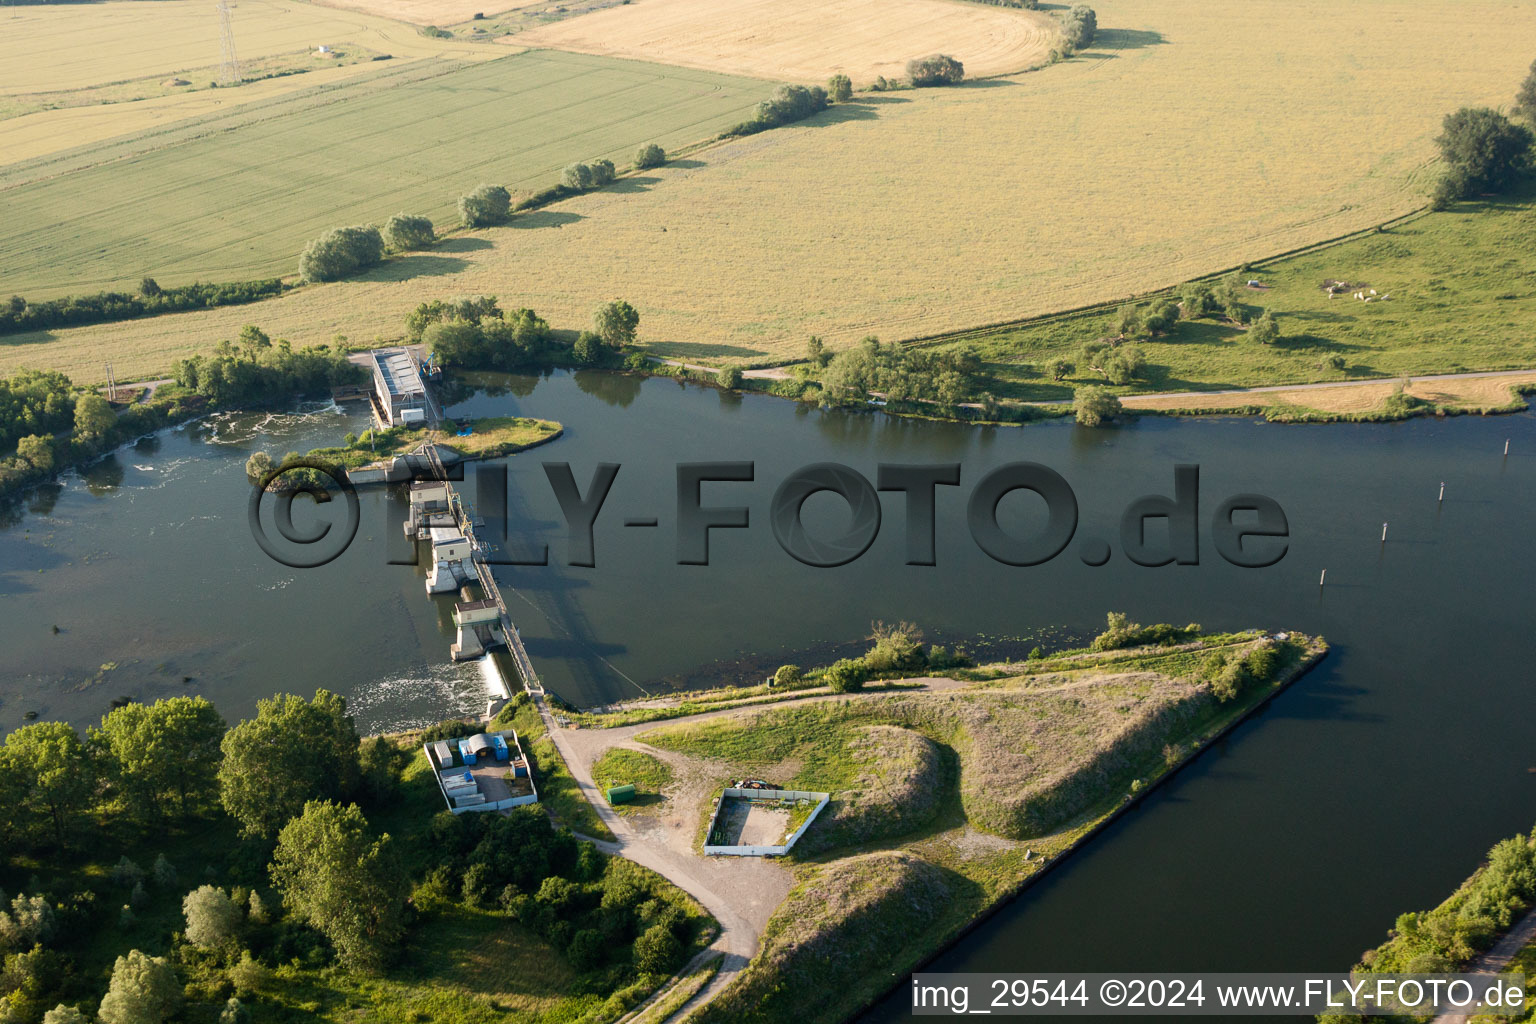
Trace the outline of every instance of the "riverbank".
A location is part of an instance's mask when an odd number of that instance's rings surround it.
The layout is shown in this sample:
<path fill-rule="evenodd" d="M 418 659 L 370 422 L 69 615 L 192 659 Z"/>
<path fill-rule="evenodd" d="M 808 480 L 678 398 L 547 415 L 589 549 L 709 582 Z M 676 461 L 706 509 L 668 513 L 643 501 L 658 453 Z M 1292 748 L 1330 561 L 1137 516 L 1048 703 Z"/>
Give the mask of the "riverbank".
<path fill-rule="evenodd" d="M 705 997 L 720 999 L 699 1016 L 704 996 L 691 1004 L 692 1020 L 837 1021 L 858 1012 L 992 914 L 1316 664 L 1328 648 L 1319 638 L 1249 633 L 1207 637 L 1175 647 L 1079 652 L 959 673 L 963 679 L 917 679 L 902 691 L 847 694 L 788 692 L 775 699 L 743 691 L 745 700 L 657 725 L 643 713 L 648 703 L 667 716 L 689 701 L 634 701 L 613 712 L 628 724 L 560 731 L 561 745 L 585 775 L 609 750 L 634 749 L 664 760 L 673 779 L 641 814 L 618 817 L 587 781 L 585 794 L 625 847 L 660 847 L 646 855 L 652 866 L 676 860 L 679 872 L 708 871 L 711 897 L 734 905 L 738 919 L 758 920 L 762 941 L 750 965 L 738 973 L 726 967 Z M 834 791 L 837 798 L 802 841 L 805 849 L 778 863 L 701 857 L 691 848 L 697 823 L 721 777 L 765 777 L 777 784 Z M 939 785 L 943 794 L 920 821 L 897 814 L 901 827 L 849 832 L 860 797 L 859 736 L 876 722 L 932 751 L 916 785 Z M 1083 705 L 1107 701 L 1166 707 L 1149 720 L 1101 748 L 1054 747 L 1038 733 L 1014 733 L 1019 710 L 1044 718 L 1047 703 L 1077 722 Z M 921 920 L 901 919 L 858 957 L 834 956 L 806 963 L 798 948 L 840 948 L 842 928 L 871 926 L 903 903 L 904 879 L 945 890 Z M 1244 664 L 1261 648 L 1290 653 L 1226 702 L 1195 696 L 1216 679 L 1179 689 L 1226 666 Z M 1043 776 L 1010 776 L 1008 751 L 1045 744 L 1063 758 Z M 795 892 L 863 890 L 870 872 L 897 888 L 855 908 L 828 898 L 796 901 Z M 784 874 L 793 891 L 782 908 L 763 907 L 764 872 Z M 1044 785 L 1034 796 L 997 796 L 993 790 Z M 847 920 L 834 913 L 806 924 L 820 906 L 845 906 Z M 844 837 L 829 849 L 814 840 L 818 829 Z M 817 993 L 814 1004 L 796 1001 L 795 993 Z M 739 887 L 750 866 L 751 887 Z"/>
<path fill-rule="evenodd" d="M 440 459 L 447 464 L 505 457 L 557 440 L 565 432 L 562 424 L 550 420 L 505 416 L 476 418 L 458 422 L 455 430 L 398 427 L 366 431 L 361 435 L 348 434 L 343 445 L 314 448 L 298 458 L 347 470 L 348 479 L 356 486 L 406 481 L 411 478 L 413 457 L 422 456 L 429 445 L 437 449 Z M 277 464 L 270 454 L 263 452 L 251 457 L 257 466 Z M 297 453 L 289 453 L 282 461 L 291 461 Z M 426 470 L 425 464 L 414 469 Z"/>

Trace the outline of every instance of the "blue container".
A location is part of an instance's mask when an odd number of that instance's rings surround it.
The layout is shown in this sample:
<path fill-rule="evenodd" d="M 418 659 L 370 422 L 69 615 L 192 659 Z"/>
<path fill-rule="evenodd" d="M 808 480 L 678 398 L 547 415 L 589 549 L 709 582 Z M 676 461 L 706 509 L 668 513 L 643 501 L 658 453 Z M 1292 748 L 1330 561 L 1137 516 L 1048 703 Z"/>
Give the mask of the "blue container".
<path fill-rule="evenodd" d="M 510 754 L 507 744 L 504 738 L 496 735 L 493 739 L 496 761 L 504 761 L 509 760 Z"/>
<path fill-rule="evenodd" d="M 465 765 L 474 765 L 478 762 L 476 756 L 469 748 L 467 741 L 459 740 L 458 746 L 461 757 Z"/>

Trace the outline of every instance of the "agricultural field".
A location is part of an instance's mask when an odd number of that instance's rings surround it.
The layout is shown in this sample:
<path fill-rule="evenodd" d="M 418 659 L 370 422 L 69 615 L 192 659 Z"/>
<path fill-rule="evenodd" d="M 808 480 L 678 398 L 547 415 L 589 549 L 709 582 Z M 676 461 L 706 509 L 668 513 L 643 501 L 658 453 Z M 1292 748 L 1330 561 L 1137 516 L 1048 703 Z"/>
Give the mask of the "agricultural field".
<path fill-rule="evenodd" d="M 173 123 L 179 119 L 228 111 L 237 106 L 351 78 L 368 70 L 365 65 L 315 56 L 319 44 L 360 55 L 389 54 L 398 62 L 433 56 L 488 59 L 503 55 L 501 50 L 463 39 L 439 39 L 423 36 L 413 27 L 366 14 L 328 10 L 295 0 L 242 0 L 235 9 L 233 24 L 242 73 L 248 79 L 275 72 L 274 61 L 289 70 L 306 65 L 320 74 L 289 75 L 246 82 L 238 88 L 211 89 L 221 58 L 219 23 L 211 5 L 195 0 L 109 0 L 91 4 L 50 4 L 6 8 L 0 33 L 0 164 L 29 159 Z M 188 86 L 162 85 L 178 77 Z"/>
<path fill-rule="evenodd" d="M 503 42 L 622 57 L 786 81 L 821 83 L 835 71 L 849 75 L 857 87 L 878 77 L 902 78 L 907 60 L 942 51 L 962 61 L 970 77 L 1022 71 L 1043 63 L 1058 38 L 1056 23 L 1048 14 L 951 0 L 888 0 L 874 12 L 867 0 L 738 0 L 724 7 L 710 0 L 642 0 L 502 38 Z"/>
<path fill-rule="evenodd" d="M 91 379 L 106 352 L 122 372 L 154 373 L 253 322 L 297 344 L 400 334 L 403 314 L 425 299 L 484 291 L 536 309 L 557 326 L 584 326 L 598 300 L 623 295 L 642 312 L 641 340 L 664 354 L 739 363 L 797 358 L 813 332 L 839 348 L 870 332 L 891 340 L 1004 321 L 1138 293 L 1373 225 L 1422 206 L 1441 115 L 1463 104 L 1508 104 L 1536 48 L 1536 11 L 1446 0 L 1382 0 L 1302 9 L 1284 0 L 1259 0 L 1223 7 L 1193 0 L 1107 0 L 1099 5 L 1100 40 L 1065 65 L 961 87 L 866 95 L 804 123 L 721 144 L 669 165 L 343 283 L 305 289 L 260 305 L 13 338 L 0 348 L 4 366 L 58 367 Z M 138 225 L 139 236 L 76 219 L 74 242 L 47 217 L 24 216 L 31 227 L 76 254 L 63 276 L 75 290 L 148 272 L 144 259 L 114 270 L 96 253 L 163 249 L 199 277 L 222 276 L 157 222 Z M 377 207 L 334 203 L 325 221 L 285 227 L 294 241 Z M 227 251 L 244 232 L 236 218 L 220 225 Z M 544 51 L 539 61 L 597 61 Z M 1260 37 L 1270 45 L 1264 52 L 1232 42 Z M 108 186 L 126 167 L 93 179 Z"/>
<path fill-rule="evenodd" d="M 484 181 L 526 190 L 553 184 L 568 161 L 605 157 L 626 164 L 639 144 L 654 141 L 670 148 L 698 140 L 740 119 L 764 93 L 762 82 L 575 54 L 529 52 L 487 62 L 422 61 L 329 90 L 243 108 L 225 118 L 79 154 L 62 174 L 57 160 L 30 172 L 35 179 L 1 192 L 10 214 L 0 226 L 0 272 L 9 290 L 32 298 L 134 285 L 147 273 L 166 285 L 194 280 L 234 280 L 294 273 L 303 244 L 334 225 L 381 221 L 400 210 L 427 215 L 444 228 L 456 220 L 456 198 Z M 415 275 L 443 278 L 465 265 L 461 258 L 441 253 L 416 257 Z M 0 187 L 22 175 L 27 169 L 0 172 Z M 88 206 L 78 202 L 82 194 L 99 199 Z"/>

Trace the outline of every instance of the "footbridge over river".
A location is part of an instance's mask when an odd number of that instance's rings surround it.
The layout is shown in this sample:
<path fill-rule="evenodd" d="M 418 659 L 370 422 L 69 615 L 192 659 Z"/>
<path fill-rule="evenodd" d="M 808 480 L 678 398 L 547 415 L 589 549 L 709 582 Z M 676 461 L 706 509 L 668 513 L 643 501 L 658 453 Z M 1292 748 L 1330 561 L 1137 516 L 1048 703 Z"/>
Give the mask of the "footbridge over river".
<path fill-rule="evenodd" d="M 434 445 L 428 442 L 420 453 L 426 457 L 428 478 L 411 483 L 409 513 L 405 525 L 406 536 L 412 540 L 435 539 L 455 534 L 465 541 L 469 554 L 455 571 L 468 577 L 453 610 L 457 636 L 450 653 L 455 660 L 469 660 L 483 656 L 491 647 L 504 646 L 510 654 L 525 687 L 531 694 L 541 695 L 544 691 L 488 563 L 489 547 L 476 536 L 474 517 L 468 512 Z M 432 593 L 432 579 L 445 578 L 446 569 L 435 566 L 427 588 Z M 457 550 L 457 546 L 434 543 L 434 559 L 439 549 Z M 469 585 L 479 586 L 480 598 L 470 598 Z"/>

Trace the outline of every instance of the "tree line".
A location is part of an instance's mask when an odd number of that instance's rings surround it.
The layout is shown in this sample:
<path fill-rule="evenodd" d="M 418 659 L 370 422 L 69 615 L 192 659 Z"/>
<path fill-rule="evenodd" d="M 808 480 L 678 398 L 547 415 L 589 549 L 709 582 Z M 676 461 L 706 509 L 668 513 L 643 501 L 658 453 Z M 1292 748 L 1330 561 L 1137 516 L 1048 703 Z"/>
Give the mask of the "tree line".
<path fill-rule="evenodd" d="M 526 307 L 509 312 L 501 310 L 495 295 L 423 302 L 406 317 L 406 338 L 412 343 L 424 343 L 437 363 L 446 367 L 511 371 L 551 365 L 602 365 L 634 342 L 640 319 L 638 311 L 625 300 L 614 300 L 601 304 L 594 313 L 592 330 L 580 331 L 569 344 L 558 341 L 547 322 Z"/>
<path fill-rule="evenodd" d="M 1513 106 L 1514 120 L 1495 109 L 1466 107 L 1446 115 L 1436 142 L 1444 168 L 1430 191 L 1432 208 L 1443 210 L 1455 202 L 1486 194 L 1501 194 L 1530 175 L 1536 162 L 1536 135 L 1531 128 L 1536 125 L 1536 61 L 1517 91 Z"/>
<path fill-rule="evenodd" d="M 14 294 L 0 309 L 0 335 L 49 328 L 118 321 L 165 313 L 248 303 L 281 294 L 283 286 L 279 279 L 224 283 L 196 283 L 164 289 L 152 278 L 144 277 L 137 293 L 106 292 L 33 302 Z"/>
<path fill-rule="evenodd" d="M 438 807 L 394 836 L 374 830 L 368 819 L 398 807 L 412 746 L 358 735 L 343 698 L 320 689 L 311 700 L 287 693 L 259 702 L 255 716 L 230 727 L 205 698 L 182 697 L 115 708 L 82 735 L 66 722 L 40 722 L 16 728 L 0 745 L 0 880 L 23 877 L 40 856 L 55 865 L 81 864 L 50 886 L 34 876 L 15 895 L 0 894 L 0 1020 L 22 1022 L 81 1020 L 93 1005 L 102 1024 L 162 1024 L 190 1002 L 203 1005 L 197 1019 L 248 1020 L 247 1001 L 275 991 L 273 973 L 285 965 L 318 971 L 333 963 L 352 973 L 387 972 L 419 919 L 463 907 L 516 920 L 543 938 L 586 979 L 584 992 L 616 991 L 635 1000 L 678 965 L 705 922 L 686 897 L 651 874 L 554 828 L 536 805 L 501 814 L 452 815 L 435 792 L 415 798 Z M 180 880 L 197 867 L 171 842 L 147 870 L 124 853 L 115 864 L 100 861 L 101 836 L 140 835 L 152 850 L 156 835 L 208 828 L 231 830 L 225 865 L 204 869 L 200 882 Z M 101 931 L 134 929 L 138 914 L 170 902 L 179 907 L 184 929 L 147 952 L 135 948 L 116 958 L 103 994 L 86 958 L 99 955 Z M 506 727 L 527 698 L 510 703 L 493 727 Z"/>

